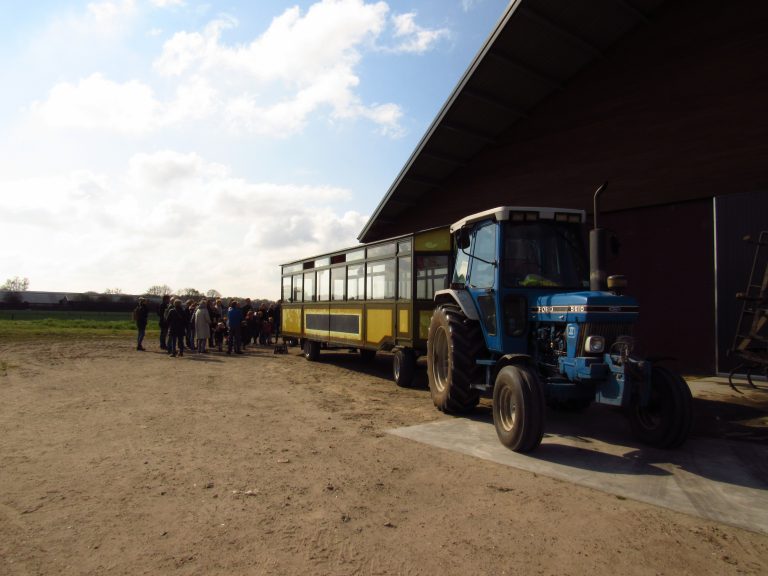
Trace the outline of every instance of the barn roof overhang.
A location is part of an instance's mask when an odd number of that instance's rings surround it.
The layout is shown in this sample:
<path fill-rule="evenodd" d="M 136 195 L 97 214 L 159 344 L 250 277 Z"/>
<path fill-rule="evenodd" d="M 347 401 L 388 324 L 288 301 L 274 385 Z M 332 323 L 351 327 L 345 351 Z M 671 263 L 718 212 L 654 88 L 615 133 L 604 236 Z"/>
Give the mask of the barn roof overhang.
<path fill-rule="evenodd" d="M 595 0 L 575 2 L 562 0 L 512 0 L 486 41 L 431 124 L 358 237 L 361 242 L 369 242 L 391 235 L 392 226 L 404 212 L 417 206 L 421 197 L 448 182 L 456 171 L 466 166 L 479 154 L 494 144 L 519 121 L 529 116 L 539 104 L 554 94 L 567 90 L 569 81 L 604 55 L 611 47 L 637 27 L 648 23 L 651 16 L 666 0 Z"/>

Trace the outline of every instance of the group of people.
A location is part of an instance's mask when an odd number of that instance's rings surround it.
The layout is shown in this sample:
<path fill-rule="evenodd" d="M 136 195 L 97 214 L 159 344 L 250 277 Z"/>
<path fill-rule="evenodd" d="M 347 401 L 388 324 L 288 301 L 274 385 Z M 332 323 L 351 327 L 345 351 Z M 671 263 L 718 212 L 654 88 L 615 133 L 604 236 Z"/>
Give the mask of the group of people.
<path fill-rule="evenodd" d="M 207 299 L 182 301 L 165 295 L 158 309 L 160 332 L 160 347 L 173 357 L 183 356 L 185 348 L 194 352 L 205 353 L 214 348 L 222 353 L 226 342 L 226 354 L 242 354 L 249 344 L 271 345 L 273 340 L 279 337 L 281 305 L 280 301 L 269 306 L 263 304 L 256 310 L 247 297 L 242 305 L 233 298 L 226 307 L 220 299 Z M 149 315 L 147 304 L 145 298 L 140 298 L 134 316 L 138 331 L 137 350 L 144 351 L 143 342 Z"/>

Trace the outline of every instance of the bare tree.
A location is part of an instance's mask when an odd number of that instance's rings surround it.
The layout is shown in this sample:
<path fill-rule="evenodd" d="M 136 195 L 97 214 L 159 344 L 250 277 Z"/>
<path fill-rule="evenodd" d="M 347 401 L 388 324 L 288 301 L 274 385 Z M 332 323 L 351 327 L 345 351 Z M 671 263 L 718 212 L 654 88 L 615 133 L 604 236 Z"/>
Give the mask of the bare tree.
<path fill-rule="evenodd" d="M 210 289 L 205 293 L 208 298 L 221 298 L 221 293 L 214 289 Z"/>
<path fill-rule="evenodd" d="M 152 285 L 146 292 L 147 295 L 157 296 L 161 296 L 168 295 L 172 294 L 172 289 L 167 285 Z"/>
<path fill-rule="evenodd" d="M 16 276 L 15 278 L 9 279 L 1 286 L 0 285 L 0 290 L 10 291 L 15 292 L 23 292 L 28 290 L 29 286 L 29 279 Z"/>
<path fill-rule="evenodd" d="M 202 293 L 197 290 L 193 288 L 184 288 L 179 291 L 179 296 L 181 297 L 194 298 L 202 296 Z"/>
<path fill-rule="evenodd" d="M 107 295 L 118 295 L 122 294 L 122 289 L 118 288 L 107 288 L 109 289 L 105 289 L 103 293 Z"/>

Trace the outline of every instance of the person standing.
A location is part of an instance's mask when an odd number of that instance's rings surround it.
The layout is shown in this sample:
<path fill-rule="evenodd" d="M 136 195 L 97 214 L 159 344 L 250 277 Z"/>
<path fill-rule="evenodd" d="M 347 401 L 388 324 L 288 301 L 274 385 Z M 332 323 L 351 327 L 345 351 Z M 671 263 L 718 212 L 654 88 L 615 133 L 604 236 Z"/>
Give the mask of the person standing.
<path fill-rule="evenodd" d="M 227 311 L 227 322 L 229 329 L 229 336 L 227 354 L 231 354 L 234 347 L 235 354 L 243 354 L 241 347 L 241 324 L 243 320 L 242 312 L 239 307 L 237 300 L 232 300 Z"/>
<path fill-rule="evenodd" d="M 187 320 L 185 312 L 180 299 L 175 299 L 172 306 L 169 310 L 167 315 L 169 340 L 168 347 L 168 355 L 175 357 L 177 354 L 176 350 L 177 342 L 179 349 L 178 355 L 183 357 L 184 347 L 184 341 L 187 324 Z"/>
<path fill-rule="evenodd" d="M 271 308 L 272 327 L 272 331 L 274 335 L 276 344 L 280 336 L 281 324 L 282 300 L 278 300 Z"/>
<path fill-rule="evenodd" d="M 183 308 L 187 325 L 186 326 L 186 340 L 187 348 L 193 353 L 196 349 L 194 338 L 195 329 L 194 320 L 194 315 L 196 308 L 196 303 L 189 298 L 184 305 Z"/>
<path fill-rule="evenodd" d="M 137 351 L 146 351 L 142 344 L 145 336 L 149 312 L 144 298 L 140 297 L 138 300 L 138 304 L 134 312 L 134 319 L 136 323 L 138 333 L 137 336 Z"/>
<path fill-rule="evenodd" d="M 210 330 L 211 318 L 209 313 L 207 301 L 202 299 L 194 313 L 194 329 L 198 352 L 202 353 L 206 352 L 206 342 L 210 334 Z"/>
<path fill-rule="evenodd" d="M 160 348 L 167 351 L 168 323 L 166 319 L 166 314 L 170 305 L 170 296 L 166 294 L 167 295 L 163 295 L 161 303 L 158 309 L 160 332 Z"/>

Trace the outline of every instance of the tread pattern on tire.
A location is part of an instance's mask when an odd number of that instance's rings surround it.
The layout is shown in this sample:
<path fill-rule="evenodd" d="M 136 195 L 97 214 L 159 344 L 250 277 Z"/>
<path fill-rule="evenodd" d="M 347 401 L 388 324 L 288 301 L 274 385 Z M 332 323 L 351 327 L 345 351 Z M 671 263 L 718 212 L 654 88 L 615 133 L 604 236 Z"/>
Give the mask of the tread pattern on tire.
<path fill-rule="evenodd" d="M 429 368 L 430 389 L 435 406 L 442 411 L 449 413 L 465 413 L 474 409 L 479 401 L 479 393 L 469 387 L 474 382 L 479 382 L 482 376 L 481 367 L 476 364 L 476 359 L 483 353 L 484 345 L 481 329 L 478 323 L 467 318 L 457 306 L 443 305 L 435 310 L 430 327 L 429 342 L 432 342 L 433 331 L 444 328 L 448 332 L 449 372 L 449 382 L 443 394 L 433 384 L 434 375 Z M 431 344 L 428 343 L 429 364 L 432 356 Z"/>
<path fill-rule="evenodd" d="M 692 395 L 686 382 L 680 375 L 666 368 L 655 365 L 652 369 L 652 380 L 654 386 L 658 385 L 665 387 L 661 392 L 662 401 L 670 404 L 662 408 L 662 421 L 656 429 L 651 430 L 644 426 L 638 415 L 639 408 L 635 406 L 631 407 L 630 422 L 635 436 L 643 442 L 658 448 L 676 448 L 683 444 L 689 435 L 693 421 Z"/>
<path fill-rule="evenodd" d="M 416 360 L 415 353 L 410 349 L 400 349 L 395 352 L 393 363 L 393 377 L 397 386 L 406 388 L 412 386 L 416 364 Z M 394 363 L 399 361 L 399 378 L 396 370 L 394 370 Z"/>
<path fill-rule="evenodd" d="M 544 434 L 545 412 L 545 398 L 543 386 L 532 368 L 526 365 L 511 364 L 503 368 L 498 374 L 507 381 L 502 384 L 497 379 L 494 391 L 494 424 L 500 441 L 507 447 L 514 451 L 522 453 L 529 452 L 537 448 L 540 444 Z M 520 411 L 519 415 L 518 428 L 510 432 L 502 429 L 498 420 L 498 414 L 501 408 L 498 403 L 502 386 L 512 387 L 519 386 L 519 401 L 524 405 L 518 407 Z"/>

